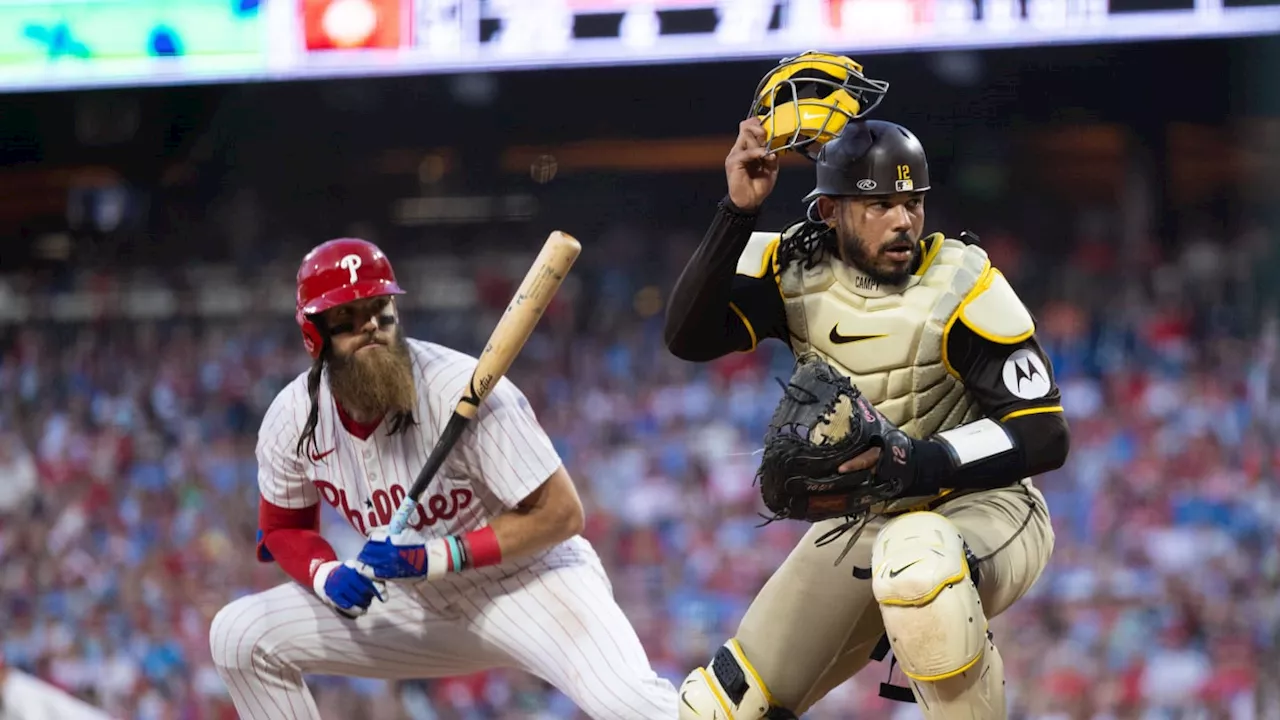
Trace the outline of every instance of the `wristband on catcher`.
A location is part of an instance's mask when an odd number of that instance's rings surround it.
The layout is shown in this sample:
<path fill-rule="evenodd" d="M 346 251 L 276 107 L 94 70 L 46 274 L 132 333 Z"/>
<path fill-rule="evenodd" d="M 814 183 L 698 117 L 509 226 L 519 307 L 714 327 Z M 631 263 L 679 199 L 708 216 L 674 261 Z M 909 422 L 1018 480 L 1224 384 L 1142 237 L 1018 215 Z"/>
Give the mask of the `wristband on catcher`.
<path fill-rule="evenodd" d="M 468 532 L 462 536 L 451 535 L 429 541 L 426 545 L 428 558 L 426 579 L 436 579 L 449 573 L 458 572 L 471 568 L 479 568 L 495 565 L 501 563 L 501 550 L 492 527 L 487 526 L 478 530 Z"/>
<path fill-rule="evenodd" d="M 995 487 L 1019 480 L 1023 467 L 1018 447 L 1012 434 L 1000 423 L 988 418 L 984 418 L 933 435 L 928 441 L 916 442 L 918 468 L 917 490 L 936 492 L 943 488 L 966 488 Z"/>
<path fill-rule="evenodd" d="M 989 418 L 984 418 L 936 434 L 932 439 L 940 443 L 947 449 L 954 467 L 958 470 L 1016 450 L 1013 439 L 1003 425 Z"/>

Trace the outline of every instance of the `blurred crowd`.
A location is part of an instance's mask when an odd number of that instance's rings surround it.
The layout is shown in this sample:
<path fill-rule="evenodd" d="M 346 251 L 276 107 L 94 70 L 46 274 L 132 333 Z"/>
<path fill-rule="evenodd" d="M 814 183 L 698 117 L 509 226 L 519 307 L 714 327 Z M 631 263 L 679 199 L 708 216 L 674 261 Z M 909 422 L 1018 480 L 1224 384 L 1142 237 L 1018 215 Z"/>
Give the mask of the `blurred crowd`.
<path fill-rule="evenodd" d="M 1064 469 L 1038 479 L 1054 516 L 1058 544 L 1048 571 L 1029 596 L 991 625 L 1005 660 L 1013 718 L 1032 720 L 1188 719 L 1275 720 L 1280 702 L 1280 482 L 1278 327 L 1263 269 L 1277 239 L 1257 230 L 1234 238 L 1206 235 L 1170 249 L 1129 252 L 1086 238 L 1061 262 L 1044 260 L 1013 238 L 992 237 L 983 244 L 1037 312 L 1040 339 L 1051 354 L 1072 430 L 1072 454 Z M 3 660 L 121 717 L 145 720 L 219 720 L 236 717 L 209 659 L 207 630 L 215 611 L 234 598 L 287 580 L 279 568 L 254 561 L 256 425 L 276 391 L 307 367 L 296 328 L 285 314 L 247 312 L 234 318 L 29 324 L 0 327 L 0 607 Z M 594 543 L 657 671 L 677 683 L 732 633 L 751 598 L 805 530 L 796 523 L 759 524 L 755 453 L 792 359 L 778 342 L 701 367 L 672 359 L 661 342 L 662 300 L 694 240 L 686 236 L 652 263 L 619 254 L 581 268 L 576 294 L 553 309 L 510 375 L 525 390 L 579 486 L 590 517 L 584 534 Z M 460 678 L 399 684 L 325 677 L 309 680 L 328 718 L 579 718 L 565 698 L 531 676 L 502 671 Z M 514 285 L 476 277 L 483 314 L 408 314 L 409 334 L 476 352 Z M 918 717 L 916 709 L 877 697 L 888 665 L 873 663 L 808 713 L 813 720 Z M 353 532 L 326 506 L 325 531 L 343 554 L 359 548 Z"/>

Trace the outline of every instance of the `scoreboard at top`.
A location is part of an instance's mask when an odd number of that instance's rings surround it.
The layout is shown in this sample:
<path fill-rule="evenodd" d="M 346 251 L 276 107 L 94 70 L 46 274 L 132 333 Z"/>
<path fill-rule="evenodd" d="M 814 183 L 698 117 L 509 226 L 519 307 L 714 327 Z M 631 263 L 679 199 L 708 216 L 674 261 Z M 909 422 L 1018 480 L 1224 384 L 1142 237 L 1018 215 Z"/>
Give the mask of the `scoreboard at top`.
<path fill-rule="evenodd" d="M 880 52 L 1071 43 L 1122 42 L 1203 36 L 1260 35 L 1280 32 L 1280 0 L 0 0 L 0 91 L 130 85 L 252 81 L 294 78 L 456 72 L 540 67 L 683 62 L 714 59 L 777 58 L 815 48 L 864 55 Z"/>

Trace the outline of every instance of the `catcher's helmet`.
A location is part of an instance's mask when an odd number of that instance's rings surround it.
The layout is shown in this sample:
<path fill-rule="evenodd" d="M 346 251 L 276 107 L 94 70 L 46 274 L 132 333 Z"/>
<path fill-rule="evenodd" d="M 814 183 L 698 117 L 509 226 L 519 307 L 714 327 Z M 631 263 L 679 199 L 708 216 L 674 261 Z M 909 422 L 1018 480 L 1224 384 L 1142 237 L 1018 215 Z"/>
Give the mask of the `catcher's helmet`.
<path fill-rule="evenodd" d="M 820 196 L 869 196 L 890 195 L 900 192 L 920 192 L 930 189 L 928 164 L 923 146 L 912 132 L 897 124 L 879 120 L 859 120 L 848 125 L 840 135 L 822 146 L 816 159 L 816 186 L 803 200 L 808 203 Z"/>
<path fill-rule="evenodd" d="M 809 51 L 798 56 L 786 58 L 763 78 L 757 87 L 749 115 L 760 119 L 767 134 L 767 146 L 777 153 L 796 148 L 812 160 L 819 146 L 835 137 L 848 123 L 869 113 L 880 103 L 888 89 L 890 83 L 866 77 L 860 64 L 847 57 L 814 51 Z"/>
<path fill-rule="evenodd" d="M 324 337 L 312 319 L 314 315 L 343 304 L 366 298 L 405 293 L 398 285 L 390 262 L 377 246 L 367 241 L 351 238 L 341 238 L 328 241 L 315 247 L 305 256 L 297 273 L 296 320 L 301 328 L 305 347 L 313 358 L 318 357 L 323 349 Z"/>

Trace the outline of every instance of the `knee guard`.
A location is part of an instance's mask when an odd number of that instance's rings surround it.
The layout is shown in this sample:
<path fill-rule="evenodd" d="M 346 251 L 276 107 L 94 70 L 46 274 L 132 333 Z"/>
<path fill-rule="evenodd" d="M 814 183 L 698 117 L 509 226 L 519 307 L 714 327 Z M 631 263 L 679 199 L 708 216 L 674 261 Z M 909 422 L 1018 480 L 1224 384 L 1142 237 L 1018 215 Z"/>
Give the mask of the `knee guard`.
<path fill-rule="evenodd" d="M 979 664 L 989 643 L 987 623 L 975 582 L 971 577 L 964 541 L 958 529 L 946 517 L 930 512 L 911 512 L 893 519 L 882 528 L 874 544 L 872 560 L 874 596 L 879 604 L 885 628 L 897 662 L 907 676 L 921 683 L 938 682 L 961 674 Z"/>
<path fill-rule="evenodd" d="M 762 680 L 745 656 L 738 641 L 731 639 L 718 649 L 709 665 L 692 671 L 681 685 L 679 693 L 679 720 L 794 720 L 794 714 L 784 709 L 774 708 L 772 699 Z"/>

